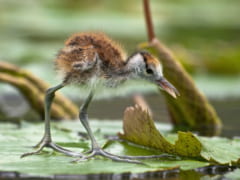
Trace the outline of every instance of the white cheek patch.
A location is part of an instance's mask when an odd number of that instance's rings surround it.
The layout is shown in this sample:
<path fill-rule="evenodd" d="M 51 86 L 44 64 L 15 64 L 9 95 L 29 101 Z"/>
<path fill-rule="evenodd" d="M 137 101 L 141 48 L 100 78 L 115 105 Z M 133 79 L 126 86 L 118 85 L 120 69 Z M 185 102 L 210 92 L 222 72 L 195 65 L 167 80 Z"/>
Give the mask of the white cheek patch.
<path fill-rule="evenodd" d="M 158 79 L 159 77 L 159 80 L 162 76 L 163 78 L 163 69 L 161 65 L 160 65 L 156 67 L 156 75 Z"/>
<path fill-rule="evenodd" d="M 137 54 L 135 55 L 129 59 L 128 66 L 129 69 L 134 69 L 138 71 L 141 69 L 145 66 L 144 60 L 142 56 L 143 55 Z"/>

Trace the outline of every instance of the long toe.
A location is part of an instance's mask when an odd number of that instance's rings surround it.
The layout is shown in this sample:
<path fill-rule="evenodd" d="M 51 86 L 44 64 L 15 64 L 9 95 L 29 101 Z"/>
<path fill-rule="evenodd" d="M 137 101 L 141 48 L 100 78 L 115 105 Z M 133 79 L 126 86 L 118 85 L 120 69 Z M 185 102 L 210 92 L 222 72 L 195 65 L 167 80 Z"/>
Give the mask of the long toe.
<path fill-rule="evenodd" d="M 115 155 L 110 155 L 104 152 L 104 155 L 103 156 L 107 158 L 114 160 L 112 161 L 123 162 L 129 163 L 140 164 L 145 164 L 143 162 L 136 160 L 132 159 L 128 159 L 127 157 L 122 158 L 124 157 L 120 157 Z"/>
<path fill-rule="evenodd" d="M 38 147 L 36 151 L 31 152 L 22 154 L 20 157 L 21 158 L 23 158 L 27 156 L 39 154 L 43 149 L 45 147 L 42 145 Z"/>
<path fill-rule="evenodd" d="M 103 150 L 98 148 L 99 149 L 95 149 L 91 150 L 91 153 L 82 157 L 78 159 L 73 160 L 72 162 L 77 163 L 75 162 L 80 162 L 88 160 L 97 156 L 101 156 L 114 161 L 121 162 L 131 163 L 138 164 L 145 164 L 140 161 L 128 158 L 129 157 L 114 155 L 109 153 Z"/>
<path fill-rule="evenodd" d="M 138 156 L 129 156 L 125 155 L 127 156 L 123 155 L 121 156 L 122 155 L 113 155 L 116 156 L 123 159 L 136 159 L 134 160 L 140 159 L 144 160 L 145 159 L 152 159 L 167 158 L 171 158 L 175 157 L 175 156 L 167 154 L 163 154 L 159 155 L 154 155 Z M 111 156 L 112 155 L 114 154 L 109 153 L 105 151 L 105 153 Z"/>
<path fill-rule="evenodd" d="M 50 143 L 49 143 L 47 147 L 49 147 L 56 151 L 64 154 L 69 156 L 76 157 L 81 157 L 84 155 L 81 153 L 75 152 L 64 148 L 52 142 Z"/>
<path fill-rule="evenodd" d="M 71 151 L 60 146 L 56 144 L 51 141 L 50 142 L 48 141 L 42 141 L 41 139 L 40 143 L 37 144 L 36 147 L 37 148 L 36 151 L 28 153 L 24 153 L 24 154 L 20 156 L 22 158 L 27 156 L 34 155 L 41 153 L 42 151 L 45 147 L 50 148 L 56 151 L 66 155 L 68 156 L 75 157 L 82 157 L 82 154 L 80 153 Z"/>

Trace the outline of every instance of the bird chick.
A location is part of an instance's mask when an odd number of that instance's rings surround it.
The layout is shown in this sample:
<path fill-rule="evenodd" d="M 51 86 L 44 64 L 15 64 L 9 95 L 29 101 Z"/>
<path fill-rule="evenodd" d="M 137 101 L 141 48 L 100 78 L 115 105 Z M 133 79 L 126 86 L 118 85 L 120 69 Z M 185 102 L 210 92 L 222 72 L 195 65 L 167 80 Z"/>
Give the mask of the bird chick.
<path fill-rule="evenodd" d="M 92 84 L 103 83 L 109 87 L 115 87 L 128 79 L 135 79 L 139 78 L 155 83 L 174 97 L 178 94 L 177 90 L 163 78 L 162 66 L 159 60 L 147 52 L 143 51 L 136 52 L 127 58 L 123 48 L 118 44 L 102 33 L 79 33 L 73 35 L 67 40 L 63 49 L 61 49 L 55 61 L 56 67 L 64 76 L 64 82 L 69 83 L 74 83 L 87 84 L 91 82 Z"/>
<path fill-rule="evenodd" d="M 65 43 L 65 47 L 60 50 L 55 61 L 56 68 L 63 76 L 63 81 L 62 83 L 47 90 L 46 92 L 44 110 L 45 108 L 45 130 L 44 135 L 40 142 L 35 146 L 37 150 L 33 152 L 23 154 L 22 157 L 40 153 L 44 147 L 49 147 L 66 155 L 80 157 L 77 161 L 86 160 L 98 155 L 117 161 L 135 163 L 140 163 L 140 161 L 134 160 L 138 158 L 155 158 L 160 156 L 148 156 L 150 157 L 142 156 L 121 156 L 110 154 L 102 149 L 97 142 L 89 125 L 87 110 L 96 89 L 96 85 L 103 84 L 108 87 L 115 87 L 122 83 L 128 79 L 143 79 L 156 84 L 175 98 L 180 93 L 163 77 L 162 66 L 159 60 L 146 51 L 137 51 L 127 58 L 125 52 L 121 46 L 102 33 L 91 33 L 87 32 L 85 33 L 78 33 L 71 36 Z M 84 154 L 70 151 L 52 142 L 50 127 L 50 109 L 56 91 L 72 83 L 75 84 L 90 85 L 90 93 L 82 105 L 80 109 L 79 117 L 82 124 L 86 130 L 90 138 L 92 146 L 91 150 L 87 153 Z"/>

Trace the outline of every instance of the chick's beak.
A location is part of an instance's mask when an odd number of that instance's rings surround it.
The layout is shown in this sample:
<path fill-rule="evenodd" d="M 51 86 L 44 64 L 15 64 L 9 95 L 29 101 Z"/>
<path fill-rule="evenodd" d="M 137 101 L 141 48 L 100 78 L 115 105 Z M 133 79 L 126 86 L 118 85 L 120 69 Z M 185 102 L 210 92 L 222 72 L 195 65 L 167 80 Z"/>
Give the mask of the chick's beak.
<path fill-rule="evenodd" d="M 169 82 L 164 78 L 163 77 L 159 80 L 156 80 L 156 82 L 161 88 L 172 96 L 172 97 L 176 98 L 178 98 L 176 97 L 180 95 L 177 89 Z"/>

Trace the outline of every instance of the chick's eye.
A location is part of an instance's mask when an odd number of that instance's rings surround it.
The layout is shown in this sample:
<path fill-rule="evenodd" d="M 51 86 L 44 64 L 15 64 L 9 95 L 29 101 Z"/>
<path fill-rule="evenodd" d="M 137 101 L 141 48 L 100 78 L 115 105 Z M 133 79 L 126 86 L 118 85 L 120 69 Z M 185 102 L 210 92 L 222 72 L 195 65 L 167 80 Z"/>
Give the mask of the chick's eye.
<path fill-rule="evenodd" d="M 153 74 L 153 70 L 151 69 L 146 69 L 147 74 Z"/>

